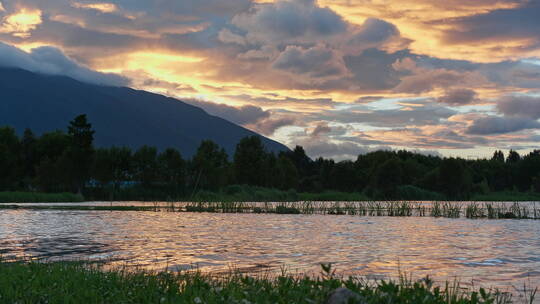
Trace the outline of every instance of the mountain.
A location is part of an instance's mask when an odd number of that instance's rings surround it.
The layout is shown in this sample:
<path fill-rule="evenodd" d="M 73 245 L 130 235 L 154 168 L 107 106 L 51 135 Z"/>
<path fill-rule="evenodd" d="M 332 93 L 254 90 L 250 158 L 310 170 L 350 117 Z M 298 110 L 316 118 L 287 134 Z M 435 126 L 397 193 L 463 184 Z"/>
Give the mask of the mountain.
<path fill-rule="evenodd" d="M 175 99 L 152 93 L 124 87 L 102 86 L 84 83 L 67 77 L 38 74 L 19 69 L 0 68 L 0 126 L 12 126 L 21 134 L 25 128 L 30 128 L 37 134 L 58 129 L 65 130 L 68 122 L 78 115 L 86 113 L 96 132 L 95 145 L 99 147 L 126 146 L 136 149 L 143 145 L 157 146 L 160 150 L 170 147 L 179 149 L 184 156 L 189 157 L 193 155 L 202 140 L 212 140 L 225 149 L 229 155 L 233 154 L 237 143 L 243 137 L 255 135 L 260 136 L 268 151 L 278 152 L 288 150 L 286 146 L 218 117 L 209 115 L 203 110 Z"/>

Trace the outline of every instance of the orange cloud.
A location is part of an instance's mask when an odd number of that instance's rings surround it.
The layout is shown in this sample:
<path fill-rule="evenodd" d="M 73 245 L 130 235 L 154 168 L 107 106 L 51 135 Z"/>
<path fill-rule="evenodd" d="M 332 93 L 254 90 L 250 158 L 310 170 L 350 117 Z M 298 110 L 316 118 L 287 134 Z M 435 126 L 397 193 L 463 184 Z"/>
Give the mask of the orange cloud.
<path fill-rule="evenodd" d="M 86 3 L 74 2 L 70 5 L 75 8 L 87 9 L 91 9 L 96 10 L 102 13 L 112 13 L 118 11 L 118 7 L 115 4 L 111 3 Z"/>
<path fill-rule="evenodd" d="M 23 8 L 16 13 L 4 17 L 0 26 L 0 33 L 5 33 L 10 34 L 16 37 L 25 38 L 29 37 L 32 30 L 36 29 L 37 26 L 42 23 L 41 12 L 40 10 L 35 10 Z"/>

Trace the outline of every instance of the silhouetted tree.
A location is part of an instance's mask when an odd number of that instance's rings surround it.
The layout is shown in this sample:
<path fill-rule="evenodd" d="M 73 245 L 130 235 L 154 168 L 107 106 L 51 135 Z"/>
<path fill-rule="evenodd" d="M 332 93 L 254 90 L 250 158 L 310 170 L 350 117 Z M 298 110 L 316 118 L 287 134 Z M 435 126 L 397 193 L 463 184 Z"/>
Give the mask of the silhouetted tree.
<path fill-rule="evenodd" d="M 514 151 L 515 150 L 510 150 L 506 160 L 507 163 L 513 164 L 518 163 L 521 159 L 521 157 L 518 152 Z"/>
<path fill-rule="evenodd" d="M 185 162 L 181 155 L 177 150 L 170 148 L 159 154 L 158 158 L 159 178 L 164 183 L 177 195 L 183 190 L 185 182 L 186 166 Z"/>
<path fill-rule="evenodd" d="M 238 144 L 234 156 L 234 170 L 237 183 L 251 185 L 264 186 L 265 180 L 265 164 L 268 160 L 267 154 L 262 143 L 260 138 L 257 136 L 244 137 Z"/>
<path fill-rule="evenodd" d="M 88 122 L 85 113 L 76 117 L 69 123 L 68 130 L 68 135 L 70 139 L 70 145 L 66 153 L 65 158 L 66 165 L 68 170 L 71 169 L 71 175 L 74 185 L 78 192 L 81 192 L 83 186 L 90 177 L 90 173 L 92 164 L 92 160 L 94 152 L 93 143 L 95 131 L 92 129 L 92 125 Z"/>
<path fill-rule="evenodd" d="M 470 174 L 465 166 L 463 161 L 455 158 L 447 158 L 442 161 L 439 170 L 439 183 L 440 191 L 445 194 L 450 198 L 457 199 L 467 198 L 470 189 L 472 185 L 472 182 Z"/>
<path fill-rule="evenodd" d="M 192 161 L 193 169 L 193 174 L 194 188 L 211 189 L 218 189 L 226 184 L 227 180 L 227 171 L 229 166 L 228 157 L 224 149 L 220 147 L 212 141 L 208 140 L 201 143 Z"/>
<path fill-rule="evenodd" d="M 157 149 L 154 147 L 150 147 L 145 145 L 136 151 L 133 156 L 133 165 L 134 177 L 136 181 L 140 182 L 143 187 L 150 187 L 156 182 L 158 178 L 158 174 Z"/>
<path fill-rule="evenodd" d="M 496 151 L 495 151 L 492 158 L 493 161 L 503 162 L 505 161 L 505 157 L 503 152 L 500 150 Z"/>
<path fill-rule="evenodd" d="M 0 128 L 0 191 L 5 190 L 14 190 L 17 186 L 21 171 L 19 165 L 20 161 L 19 158 L 20 146 L 19 139 L 16 134 L 14 129 L 9 127 Z"/>

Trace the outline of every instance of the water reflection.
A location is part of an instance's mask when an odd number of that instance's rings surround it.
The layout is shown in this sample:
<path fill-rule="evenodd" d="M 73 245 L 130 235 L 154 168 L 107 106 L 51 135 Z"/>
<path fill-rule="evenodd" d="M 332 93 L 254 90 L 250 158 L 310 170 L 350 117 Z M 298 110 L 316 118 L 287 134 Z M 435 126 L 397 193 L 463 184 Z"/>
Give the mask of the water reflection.
<path fill-rule="evenodd" d="M 154 269 L 188 269 L 196 265 L 200 270 L 222 272 L 234 267 L 250 272 L 274 270 L 279 272 L 282 265 L 287 265 L 291 272 L 319 272 L 319 264 L 333 262 L 339 273 L 364 275 L 375 277 L 396 277 L 400 270 L 418 276 L 430 275 L 439 280 L 458 278 L 465 283 L 475 280 L 473 284 L 506 288 L 511 285 L 519 286 L 528 280 L 534 286 L 540 286 L 540 221 L 528 220 L 476 220 L 421 217 L 378 217 L 299 215 L 183 213 L 155 212 L 47 211 L 3 210 L 0 214 L 0 254 L 4 257 L 31 257 L 55 259 L 110 259 L 108 263 L 134 265 Z"/>

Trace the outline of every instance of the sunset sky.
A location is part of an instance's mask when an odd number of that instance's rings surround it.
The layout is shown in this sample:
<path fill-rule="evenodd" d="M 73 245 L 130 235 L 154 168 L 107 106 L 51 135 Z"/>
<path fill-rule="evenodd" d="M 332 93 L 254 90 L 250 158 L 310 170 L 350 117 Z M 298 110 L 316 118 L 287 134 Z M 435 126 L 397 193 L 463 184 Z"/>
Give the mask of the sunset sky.
<path fill-rule="evenodd" d="M 0 0 L 0 66 L 13 66 L 43 73 L 65 75 L 84 81 L 112 85 L 123 85 L 173 96 L 288 145 L 302 145 L 312 157 L 354 158 L 357 154 L 379 149 L 404 149 L 464 157 L 487 157 L 496 149 L 526 151 L 540 147 L 540 1 L 445 0 L 318 0 L 113 0 L 109 1 L 33 0 Z"/>

